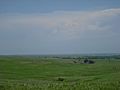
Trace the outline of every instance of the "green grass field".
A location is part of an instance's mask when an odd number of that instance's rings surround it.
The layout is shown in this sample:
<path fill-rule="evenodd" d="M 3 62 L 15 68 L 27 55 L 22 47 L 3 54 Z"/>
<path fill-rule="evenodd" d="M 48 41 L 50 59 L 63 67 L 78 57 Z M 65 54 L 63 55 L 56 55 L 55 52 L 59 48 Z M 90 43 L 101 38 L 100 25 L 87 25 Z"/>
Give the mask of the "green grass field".
<path fill-rule="evenodd" d="M 71 59 L 50 58 L 33 57 L 25 56 L 24 56 L 0 56 L 0 90 L 120 90 L 120 60 L 118 59 L 111 59 L 110 61 L 106 59 L 100 59 L 94 60 L 95 62 L 95 64 L 87 64 L 73 63 L 73 60 Z"/>

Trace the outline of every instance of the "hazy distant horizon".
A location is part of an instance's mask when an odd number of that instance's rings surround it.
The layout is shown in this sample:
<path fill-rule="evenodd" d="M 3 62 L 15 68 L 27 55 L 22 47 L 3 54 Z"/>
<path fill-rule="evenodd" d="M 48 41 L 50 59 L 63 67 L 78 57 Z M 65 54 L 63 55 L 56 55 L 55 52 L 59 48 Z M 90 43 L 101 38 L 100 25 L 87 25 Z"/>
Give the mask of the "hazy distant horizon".
<path fill-rule="evenodd" d="M 120 53 L 72 53 L 74 54 L 70 53 L 72 54 L 68 53 L 70 54 L 65 53 L 67 54 L 63 53 L 61 54 L 0 54 L 0 56 L 107 56 L 116 55 L 120 55 Z"/>

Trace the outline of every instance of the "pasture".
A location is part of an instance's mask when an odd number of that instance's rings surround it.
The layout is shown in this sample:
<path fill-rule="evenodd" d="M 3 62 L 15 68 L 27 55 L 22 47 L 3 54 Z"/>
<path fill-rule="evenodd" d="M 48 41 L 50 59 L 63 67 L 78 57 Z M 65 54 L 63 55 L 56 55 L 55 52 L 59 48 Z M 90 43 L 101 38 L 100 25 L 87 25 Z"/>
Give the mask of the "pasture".
<path fill-rule="evenodd" d="M 120 90 L 120 59 L 115 59 L 113 58 L 109 60 L 105 59 L 92 59 L 96 62 L 93 64 L 89 64 L 73 63 L 73 60 L 75 59 L 70 59 L 56 58 L 48 57 L 30 56 L 0 56 L 0 90 Z"/>

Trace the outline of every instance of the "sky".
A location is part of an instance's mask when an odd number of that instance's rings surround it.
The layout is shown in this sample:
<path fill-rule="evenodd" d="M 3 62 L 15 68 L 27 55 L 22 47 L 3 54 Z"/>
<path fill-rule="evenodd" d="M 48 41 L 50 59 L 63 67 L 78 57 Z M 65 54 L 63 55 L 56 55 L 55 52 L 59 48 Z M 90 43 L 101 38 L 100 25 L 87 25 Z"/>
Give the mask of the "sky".
<path fill-rule="evenodd" d="M 106 53 L 120 53 L 120 0 L 0 0 L 0 55 L 4 55 L 31 54 L 75 54 Z"/>

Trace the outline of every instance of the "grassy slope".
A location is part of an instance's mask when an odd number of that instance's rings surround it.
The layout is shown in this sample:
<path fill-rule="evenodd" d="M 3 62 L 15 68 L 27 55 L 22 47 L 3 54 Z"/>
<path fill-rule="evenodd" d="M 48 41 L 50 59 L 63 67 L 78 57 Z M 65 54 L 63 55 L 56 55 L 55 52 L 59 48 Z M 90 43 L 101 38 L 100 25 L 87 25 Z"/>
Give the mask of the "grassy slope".
<path fill-rule="evenodd" d="M 110 62 L 107 60 L 96 60 L 96 63 L 94 64 L 75 64 L 70 60 L 54 59 L 50 58 L 48 59 L 44 59 L 36 57 L 17 57 L 13 56 L 15 57 L 0 57 L 0 90 L 119 90 L 120 88 L 120 61 L 118 60 L 111 60 Z M 58 78 L 61 77 L 65 79 L 64 81 L 58 81 Z"/>

